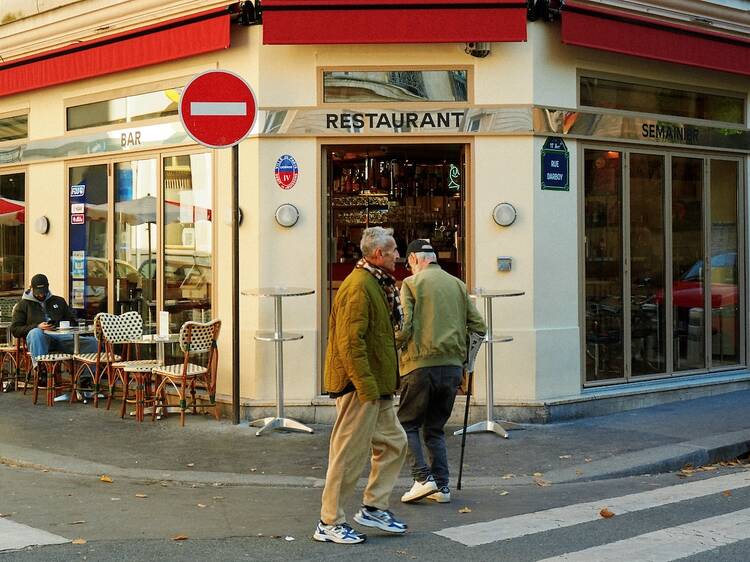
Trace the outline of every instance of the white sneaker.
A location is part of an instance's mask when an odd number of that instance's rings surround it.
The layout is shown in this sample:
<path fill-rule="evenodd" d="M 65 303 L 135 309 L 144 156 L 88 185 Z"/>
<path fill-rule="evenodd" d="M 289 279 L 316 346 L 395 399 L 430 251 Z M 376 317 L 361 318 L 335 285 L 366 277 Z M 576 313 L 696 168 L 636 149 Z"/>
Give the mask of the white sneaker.
<path fill-rule="evenodd" d="M 443 486 L 437 491 L 427 496 L 427 499 L 434 501 L 438 503 L 450 503 L 451 499 L 450 490 L 447 486 Z"/>
<path fill-rule="evenodd" d="M 401 500 L 404 503 L 410 503 L 418 501 L 432 494 L 438 490 L 437 484 L 432 476 L 429 476 L 424 482 L 415 481 L 412 487 L 409 491 L 402 495 Z"/>
<path fill-rule="evenodd" d="M 313 535 L 314 540 L 322 542 L 332 542 L 340 544 L 358 544 L 366 541 L 366 535 L 358 532 L 346 523 L 335 525 L 329 525 L 319 522 Z"/>

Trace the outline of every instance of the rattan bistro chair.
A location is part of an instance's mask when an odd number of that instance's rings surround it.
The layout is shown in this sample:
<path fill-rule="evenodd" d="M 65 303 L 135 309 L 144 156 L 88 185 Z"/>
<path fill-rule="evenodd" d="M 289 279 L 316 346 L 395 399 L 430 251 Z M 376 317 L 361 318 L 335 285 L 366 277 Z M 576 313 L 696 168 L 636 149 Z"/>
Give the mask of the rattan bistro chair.
<path fill-rule="evenodd" d="M 10 335 L 9 339 L 0 344 L 0 388 L 4 391 L 17 390 L 18 379 L 20 374 L 19 367 L 19 358 L 23 357 L 21 353 L 20 341 L 14 338 Z M 0 319 L 10 321 L 15 307 L 15 303 L 8 307 L 11 303 L 6 299 L 0 299 Z M 15 302 L 17 304 L 17 298 Z"/>
<path fill-rule="evenodd" d="M 133 360 L 118 360 L 115 351 L 115 345 L 124 346 L 125 350 L 122 354 L 128 358 L 130 350 L 143 337 L 143 323 L 142 318 L 138 312 L 133 311 L 118 315 L 106 314 L 102 313 L 100 318 L 106 353 L 106 359 L 109 364 L 109 394 L 107 402 L 107 409 L 109 409 L 114 392 L 114 386 L 118 380 L 122 383 L 123 391 L 121 411 L 121 418 L 124 418 L 128 401 L 136 403 L 136 420 L 143 421 L 145 404 L 148 397 L 146 386 L 150 383 L 152 369 L 158 364 L 156 360 L 142 360 L 137 358 Z M 130 383 L 135 383 L 135 393 L 134 400 L 130 400 Z"/>
<path fill-rule="evenodd" d="M 166 413 L 168 406 L 167 385 L 178 393 L 180 412 L 180 424 L 184 427 L 186 410 L 189 406 L 195 415 L 198 407 L 213 407 L 216 420 L 220 418 L 220 411 L 215 399 L 217 364 L 218 360 L 217 341 L 221 326 L 221 320 L 214 320 L 207 323 L 187 322 L 181 326 L 179 344 L 184 355 L 182 363 L 173 365 L 154 367 L 153 372 L 158 382 L 155 394 L 155 401 L 152 417 L 155 421 L 158 405 Z M 190 361 L 196 356 L 206 356 L 206 367 Z M 197 387 L 206 393 L 201 396 L 196 395 Z M 186 402 L 188 389 L 191 396 L 190 403 Z M 198 399 L 204 400 L 202 404 L 197 403 Z"/>
<path fill-rule="evenodd" d="M 93 353 L 80 353 L 73 356 L 77 366 L 73 375 L 70 402 L 73 403 L 77 397 L 77 392 L 93 391 L 94 404 L 98 409 L 99 395 L 103 389 L 101 383 L 103 378 L 107 376 L 107 389 L 110 394 L 113 388 L 113 374 L 109 366 L 114 361 L 122 361 L 122 356 L 115 354 L 111 359 L 105 349 L 100 316 L 105 313 L 100 313 L 95 316 L 93 321 L 94 335 L 97 340 L 97 351 Z M 81 378 L 86 372 L 92 377 L 93 385 L 91 389 L 85 388 L 81 385 Z"/>

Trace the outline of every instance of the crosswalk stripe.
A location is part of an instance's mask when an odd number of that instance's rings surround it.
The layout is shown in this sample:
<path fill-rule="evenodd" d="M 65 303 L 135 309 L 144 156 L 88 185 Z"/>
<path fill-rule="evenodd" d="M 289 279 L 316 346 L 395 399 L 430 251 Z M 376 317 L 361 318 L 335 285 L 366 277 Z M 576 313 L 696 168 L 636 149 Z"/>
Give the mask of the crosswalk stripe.
<path fill-rule="evenodd" d="M 17 550 L 30 546 L 34 546 L 69 543 L 69 539 L 38 529 L 0 517 L 0 551 Z"/>
<path fill-rule="evenodd" d="M 545 559 L 538 562 L 600 562 L 604 560 L 611 562 L 629 562 L 636 560 L 640 562 L 670 562 L 750 538 L 750 508 L 735 512 L 636 536 L 631 538 Z"/>
<path fill-rule="evenodd" d="M 744 471 L 723 476 L 617 497 L 576 504 L 490 521 L 448 528 L 435 532 L 439 535 L 468 546 L 476 546 L 571 526 L 600 519 L 599 511 L 605 506 L 618 515 L 705 496 L 728 490 L 750 486 L 750 473 Z"/>

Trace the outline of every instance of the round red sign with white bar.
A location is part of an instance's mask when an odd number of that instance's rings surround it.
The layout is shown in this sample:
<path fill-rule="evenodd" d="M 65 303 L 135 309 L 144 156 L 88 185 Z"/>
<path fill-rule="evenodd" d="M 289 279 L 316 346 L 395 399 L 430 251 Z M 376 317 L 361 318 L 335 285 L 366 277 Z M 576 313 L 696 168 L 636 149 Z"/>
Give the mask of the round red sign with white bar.
<path fill-rule="evenodd" d="M 184 88 L 179 101 L 179 114 L 182 123 L 189 136 L 202 145 L 214 148 L 224 148 L 233 146 L 242 140 L 251 130 L 257 114 L 257 106 L 254 93 L 245 80 L 233 72 L 212 70 L 202 73 L 194 77 Z"/>

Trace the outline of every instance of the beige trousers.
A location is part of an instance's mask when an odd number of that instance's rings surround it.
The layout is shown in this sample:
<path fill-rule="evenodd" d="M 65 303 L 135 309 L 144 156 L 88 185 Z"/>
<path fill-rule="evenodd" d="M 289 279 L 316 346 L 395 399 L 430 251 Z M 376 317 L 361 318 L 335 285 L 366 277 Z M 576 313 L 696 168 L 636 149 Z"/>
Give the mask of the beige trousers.
<path fill-rule="evenodd" d="M 336 399 L 337 418 L 332 431 L 329 450 L 329 463 L 322 498 L 321 521 L 326 524 L 339 524 L 347 521 L 342 505 L 353 493 L 358 480 L 366 464 L 368 454 L 371 454 L 371 469 L 363 497 L 363 504 L 384 510 L 389 508 L 389 498 L 404 461 L 406 450 L 406 435 L 396 416 L 392 398 L 361 403 L 356 392 L 350 392 Z"/>

